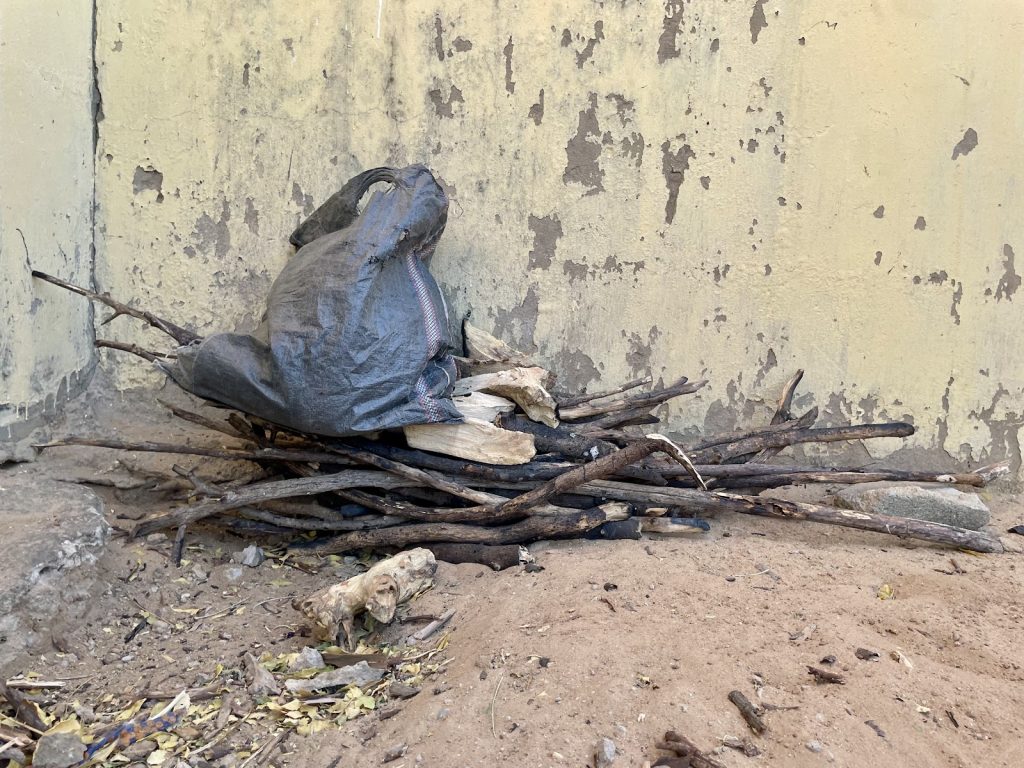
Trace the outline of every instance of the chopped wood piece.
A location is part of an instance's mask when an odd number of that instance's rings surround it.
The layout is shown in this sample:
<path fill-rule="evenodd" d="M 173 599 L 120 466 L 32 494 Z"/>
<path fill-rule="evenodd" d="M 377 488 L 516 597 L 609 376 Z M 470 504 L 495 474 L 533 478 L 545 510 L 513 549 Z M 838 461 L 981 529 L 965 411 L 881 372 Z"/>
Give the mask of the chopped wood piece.
<path fill-rule="evenodd" d="M 813 675 L 818 683 L 845 684 L 845 680 L 843 676 L 839 674 L 808 665 L 807 668 L 809 674 Z"/>
<path fill-rule="evenodd" d="M 553 427 L 558 425 L 555 400 L 546 389 L 551 379 L 551 373 L 539 367 L 521 367 L 487 374 L 482 374 L 458 380 L 453 388 L 453 395 L 464 395 L 476 391 L 481 391 L 511 399 L 524 410 L 530 418 Z"/>
<path fill-rule="evenodd" d="M 502 429 L 484 420 L 468 418 L 461 424 L 426 424 L 405 426 L 403 432 L 410 447 L 488 464 L 505 465 L 518 465 L 528 463 L 536 454 L 533 437 L 526 433 Z"/>
<path fill-rule="evenodd" d="M 767 729 L 766 723 L 764 723 L 755 707 L 743 693 L 737 690 L 733 690 L 728 694 L 728 698 L 738 709 L 740 713 L 752 731 L 759 735 L 763 734 Z"/>
<path fill-rule="evenodd" d="M 656 748 L 674 752 L 681 757 L 689 758 L 691 768 L 724 768 L 723 764 L 701 751 L 692 740 L 676 731 L 667 731 L 662 741 L 656 743 Z"/>
<path fill-rule="evenodd" d="M 509 367 L 530 367 L 534 365 L 527 357 L 506 343 L 483 330 L 473 325 L 466 320 L 463 324 L 463 336 L 468 356 L 475 363 L 498 363 L 505 364 Z"/>
<path fill-rule="evenodd" d="M 467 419 L 475 419 L 493 424 L 500 415 L 514 412 L 516 403 L 506 398 L 481 392 L 472 392 L 466 395 L 453 397 L 453 402 L 457 410 Z"/>
<path fill-rule="evenodd" d="M 293 606 L 314 622 L 317 639 L 332 642 L 344 641 L 354 650 L 354 618 L 364 609 L 379 622 L 387 624 L 393 619 L 397 605 L 409 599 L 419 591 L 432 585 L 436 566 L 434 555 L 428 549 L 416 548 L 378 562 L 367 571 L 301 600 L 295 599 Z"/>

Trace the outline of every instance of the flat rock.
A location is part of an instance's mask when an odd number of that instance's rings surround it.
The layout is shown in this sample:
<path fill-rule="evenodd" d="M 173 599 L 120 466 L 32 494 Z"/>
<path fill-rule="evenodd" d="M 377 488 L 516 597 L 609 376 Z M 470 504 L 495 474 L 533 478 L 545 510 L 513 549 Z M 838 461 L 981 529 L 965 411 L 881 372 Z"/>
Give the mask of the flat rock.
<path fill-rule="evenodd" d="M 0 570 L 0 656 L 0 670 L 27 651 L 45 648 L 49 639 L 37 637 L 31 626 L 44 626 L 57 615 L 86 609 L 92 581 L 87 569 L 99 558 L 110 536 L 111 528 L 103 516 L 103 503 L 91 490 L 82 486 L 54 481 L 28 468 L 17 467 L 0 471 L 0 539 L 4 543 L 3 566 Z"/>
<path fill-rule="evenodd" d="M 854 484 L 834 496 L 837 506 L 865 512 L 928 521 L 973 530 L 980 530 L 989 523 L 990 511 L 977 494 L 964 492 L 947 486 L 885 483 Z"/>
<path fill-rule="evenodd" d="M 32 764 L 36 768 L 67 768 L 82 761 L 85 750 L 85 746 L 80 737 L 74 733 L 67 732 L 63 733 L 48 733 L 40 737 L 37 743 Z"/>

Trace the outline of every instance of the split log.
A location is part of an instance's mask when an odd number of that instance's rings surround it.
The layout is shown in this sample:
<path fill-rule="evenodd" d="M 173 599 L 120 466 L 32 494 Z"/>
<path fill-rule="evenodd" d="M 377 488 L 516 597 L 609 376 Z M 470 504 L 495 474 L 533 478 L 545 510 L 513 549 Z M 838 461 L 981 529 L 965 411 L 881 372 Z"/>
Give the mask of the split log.
<path fill-rule="evenodd" d="M 472 563 L 485 565 L 497 571 L 516 566 L 520 564 L 520 548 L 519 544 L 499 545 L 473 544 L 434 543 L 425 546 L 432 551 L 436 559 L 453 564 Z"/>
<path fill-rule="evenodd" d="M 613 389 L 597 393 L 574 396 L 570 396 L 558 398 L 559 410 L 569 408 L 596 400 L 614 396 L 639 387 L 651 384 L 653 380 L 651 376 L 647 376 L 629 382 Z"/>
<path fill-rule="evenodd" d="M 463 337 L 468 357 L 475 363 L 504 364 L 508 367 L 533 367 L 534 363 L 523 354 L 505 342 L 464 320 L 462 325 Z"/>
<path fill-rule="evenodd" d="M 558 425 L 555 400 L 546 389 L 551 379 L 551 373 L 539 367 L 522 368 L 522 367 L 492 373 L 473 376 L 456 381 L 452 395 L 464 395 L 476 391 L 481 391 L 511 399 L 524 410 L 531 419 L 554 427 Z"/>
<path fill-rule="evenodd" d="M 293 600 L 293 607 L 314 622 L 316 639 L 339 643 L 343 640 L 350 650 L 354 650 L 354 618 L 364 609 L 379 622 L 386 624 L 392 620 L 398 605 L 432 584 L 437 565 L 433 553 L 426 549 L 416 548 L 378 562 L 367 571 L 301 600 Z"/>
<path fill-rule="evenodd" d="M 989 534 L 930 522 L 843 509 L 836 507 L 762 497 L 755 497 L 719 492 L 705 492 L 694 489 L 645 487 L 634 484 L 603 480 L 596 480 L 577 486 L 574 492 L 592 495 L 599 498 L 641 503 L 654 503 L 676 507 L 692 515 L 720 512 L 729 512 L 785 519 L 804 520 L 876 532 L 982 552 L 1002 552 L 1003 548 L 998 538 Z"/>
<path fill-rule="evenodd" d="M 143 321 L 172 337 L 181 346 L 185 346 L 191 343 L 203 339 L 199 335 L 157 316 L 150 312 L 139 310 L 113 299 L 107 294 L 99 294 L 38 270 L 32 270 L 32 276 L 58 286 L 64 289 L 90 299 L 107 305 L 115 311 L 114 315 L 103 322 L 104 324 L 121 315 L 127 315 Z"/>
<path fill-rule="evenodd" d="M 410 447 L 488 464 L 503 465 L 519 465 L 527 463 L 536 455 L 533 436 L 525 433 L 503 429 L 487 421 L 473 418 L 468 418 L 461 424 L 424 424 L 407 426 L 402 429 Z"/>
<path fill-rule="evenodd" d="M 500 415 L 514 412 L 516 403 L 505 398 L 481 392 L 472 392 L 467 395 L 453 397 L 452 402 L 465 419 L 476 419 L 493 424 Z"/>
<path fill-rule="evenodd" d="M 629 510 L 612 504 L 581 511 L 558 515 L 535 515 L 509 525 L 489 527 L 463 524 L 429 523 L 401 526 L 378 531 L 366 531 L 343 534 L 328 541 L 322 546 L 313 550 L 314 554 L 323 555 L 346 552 L 366 547 L 404 546 L 437 542 L 488 544 L 494 545 L 527 543 L 531 541 L 582 536 L 588 531 L 614 519 L 626 519 Z"/>
<path fill-rule="evenodd" d="M 684 394 L 689 394 L 697 391 L 706 385 L 707 381 L 689 382 L 685 376 L 669 386 L 662 389 L 631 396 L 626 396 L 602 403 L 591 402 L 560 409 L 558 414 L 561 419 L 569 421 L 576 421 L 606 414 L 629 410 L 644 409 L 648 410 L 668 400 Z"/>

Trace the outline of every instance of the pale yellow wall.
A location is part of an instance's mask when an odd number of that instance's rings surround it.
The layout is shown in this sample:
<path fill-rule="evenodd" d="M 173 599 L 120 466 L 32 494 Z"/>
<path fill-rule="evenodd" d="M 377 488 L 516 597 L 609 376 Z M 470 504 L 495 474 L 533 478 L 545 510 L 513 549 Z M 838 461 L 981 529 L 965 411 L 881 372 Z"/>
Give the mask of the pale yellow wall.
<path fill-rule="evenodd" d="M 26 457 L 27 447 L 14 448 L 13 440 L 24 435 L 84 386 L 92 367 L 92 312 L 84 301 L 32 280 L 29 266 L 84 284 L 91 281 L 92 255 L 93 143 L 92 3 L 79 0 L 4 0 L 0 5 L 0 463 L 12 456 Z"/>
<path fill-rule="evenodd" d="M 106 118 L 101 125 L 97 183 L 99 284 L 206 332 L 252 324 L 271 281 L 290 253 L 285 237 L 298 220 L 354 173 L 371 165 L 426 162 L 444 178 L 453 198 L 449 227 L 433 263 L 455 309 L 549 362 L 571 386 L 612 384 L 635 375 L 708 377 L 710 387 L 670 411 L 675 428 L 718 427 L 767 415 L 782 383 L 799 366 L 807 370 L 800 406 L 820 405 L 826 422 L 909 417 L 920 429 L 910 446 L 974 460 L 1020 454 L 1018 434 L 1024 412 L 1024 291 L 1017 290 L 1024 270 L 1024 44 L 1024 5 L 1016 0 L 877 0 L 863 3 L 699 0 L 684 3 L 414 2 L 191 2 L 103 0 L 99 4 L 97 54 Z M 120 358 L 109 363 L 124 386 L 155 381 L 142 364 Z M 118 338 L 158 343 L 117 321 Z M 978 146 L 953 157 L 969 128 Z M 674 216 L 667 222 L 670 182 L 678 188 Z M 880 455 L 898 446 L 884 441 L 871 449 Z"/>

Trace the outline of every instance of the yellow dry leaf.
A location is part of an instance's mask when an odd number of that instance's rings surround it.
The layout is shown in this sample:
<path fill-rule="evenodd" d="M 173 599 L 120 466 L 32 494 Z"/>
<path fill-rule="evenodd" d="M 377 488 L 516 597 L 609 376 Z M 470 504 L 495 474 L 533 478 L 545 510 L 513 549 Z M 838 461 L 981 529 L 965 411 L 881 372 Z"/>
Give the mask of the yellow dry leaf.
<path fill-rule="evenodd" d="M 159 748 L 166 750 L 172 750 L 177 747 L 180 740 L 178 736 L 172 733 L 167 733 L 166 732 L 157 734 L 154 738 Z"/>
<path fill-rule="evenodd" d="M 376 706 L 376 701 L 373 697 L 364 695 L 357 700 L 357 702 L 362 708 L 370 710 L 374 710 Z"/>
<path fill-rule="evenodd" d="M 165 750 L 157 749 L 149 754 L 146 759 L 147 764 L 151 766 L 158 766 L 163 764 L 168 759 L 169 755 Z"/>
<path fill-rule="evenodd" d="M 133 718 L 141 709 L 145 701 L 144 699 L 134 700 L 131 705 L 124 709 L 115 716 L 115 722 L 124 722 Z"/>
<path fill-rule="evenodd" d="M 194 616 L 200 612 L 201 608 L 187 608 L 173 607 L 171 610 L 174 612 L 186 614 Z"/>
<path fill-rule="evenodd" d="M 214 675 L 216 678 L 222 675 L 224 670 L 224 666 L 222 663 L 218 663 L 215 668 Z"/>
<path fill-rule="evenodd" d="M 895 598 L 895 590 L 888 584 L 884 584 L 878 589 L 877 596 L 879 600 L 890 600 Z"/>
<path fill-rule="evenodd" d="M 282 587 L 289 586 L 294 582 L 288 579 L 276 579 L 269 582 L 270 585 L 278 588 Z"/>
<path fill-rule="evenodd" d="M 74 717 L 55 723 L 46 733 L 48 734 L 67 733 L 71 733 L 81 735 L 83 734 L 82 724 Z"/>
<path fill-rule="evenodd" d="M 299 699 L 291 699 L 282 706 L 283 711 L 292 712 L 296 711 L 300 709 L 302 705 L 302 701 Z"/>
<path fill-rule="evenodd" d="M 330 724 L 328 721 L 318 720 L 296 726 L 296 732 L 303 736 L 308 736 L 328 728 Z"/>

